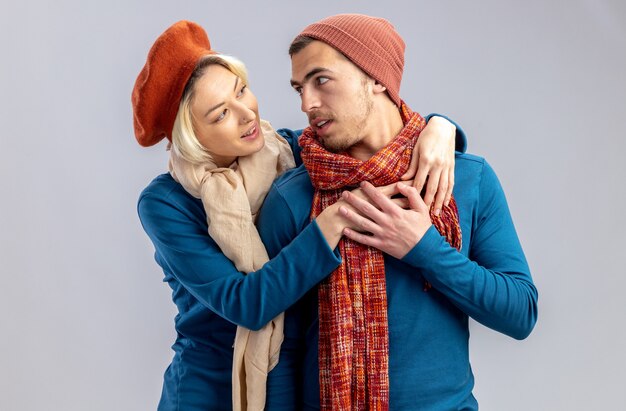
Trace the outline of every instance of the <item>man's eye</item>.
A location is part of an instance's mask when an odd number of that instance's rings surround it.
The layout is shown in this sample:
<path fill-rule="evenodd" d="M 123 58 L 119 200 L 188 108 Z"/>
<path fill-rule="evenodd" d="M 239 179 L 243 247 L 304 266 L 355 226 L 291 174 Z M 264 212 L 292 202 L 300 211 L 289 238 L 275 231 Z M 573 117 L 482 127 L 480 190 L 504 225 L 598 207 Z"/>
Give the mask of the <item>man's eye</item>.
<path fill-rule="evenodd" d="M 302 88 L 300 87 L 295 87 L 293 88 L 295 92 L 299 95 L 302 95 Z"/>
<path fill-rule="evenodd" d="M 322 85 L 326 83 L 329 79 L 329 78 L 321 76 L 317 78 L 317 83 L 320 85 Z"/>
<path fill-rule="evenodd" d="M 248 87 L 244 85 L 241 89 L 237 95 L 237 97 L 241 97 L 245 92 L 247 88 Z"/>

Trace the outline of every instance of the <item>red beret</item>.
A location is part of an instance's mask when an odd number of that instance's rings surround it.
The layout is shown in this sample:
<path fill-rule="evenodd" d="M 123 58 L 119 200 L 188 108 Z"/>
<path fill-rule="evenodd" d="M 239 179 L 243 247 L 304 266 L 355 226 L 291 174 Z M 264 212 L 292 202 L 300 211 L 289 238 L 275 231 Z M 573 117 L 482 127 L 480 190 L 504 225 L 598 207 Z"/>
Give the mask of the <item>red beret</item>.
<path fill-rule="evenodd" d="M 134 117 L 134 129 L 136 138 L 140 145 L 146 147 L 154 145 L 166 137 L 171 141 L 172 130 L 184 89 L 200 58 L 209 54 L 213 54 L 207 34 L 198 24 L 183 20 L 174 24 L 158 37 L 148 54 L 146 62 L 136 80 L 131 97 Z"/>

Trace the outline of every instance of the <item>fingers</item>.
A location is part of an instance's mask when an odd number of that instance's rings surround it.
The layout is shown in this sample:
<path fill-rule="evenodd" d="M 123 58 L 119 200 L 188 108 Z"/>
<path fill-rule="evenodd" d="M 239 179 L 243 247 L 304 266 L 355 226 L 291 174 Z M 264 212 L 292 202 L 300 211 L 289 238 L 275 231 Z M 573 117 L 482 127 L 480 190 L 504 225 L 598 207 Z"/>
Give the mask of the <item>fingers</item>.
<path fill-rule="evenodd" d="M 422 191 L 430 170 L 430 166 L 426 163 L 422 163 L 418 169 L 414 179 L 413 186 L 417 189 L 418 193 L 421 193 Z"/>
<path fill-rule="evenodd" d="M 448 180 L 449 182 L 448 173 L 448 169 L 444 169 L 441 175 L 436 195 L 434 202 L 435 215 L 439 215 L 443 206 L 446 196 L 448 192 Z"/>
<path fill-rule="evenodd" d="M 445 198 L 444 205 L 447 206 L 449 205 L 451 198 L 454 186 L 454 162 L 453 162 L 449 169 L 448 174 L 448 187 Z"/>
<path fill-rule="evenodd" d="M 455 142 L 456 138 L 454 136 L 450 142 L 448 158 L 447 165 L 447 188 L 444 201 L 444 205 L 448 206 L 451 199 L 453 189 L 454 185 L 455 163 Z M 456 137 L 456 127 L 454 127 L 454 134 Z"/>
<path fill-rule="evenodd" d="M 375 187 L 376 190 L 384 196 L 389 198 L 399 193 L 396 183 L 392 183 L 387 185 Z M 408 180 L 406 184 L 411 184 L 409 183 L 412 180 Z"/>
<path fill-rule="evenodd" d="M 379 222 L 384 211 L 378 203 L 384 202 L 385 205 L 390 204 L 382 198 L 387 199 L 393 206 L 387 207 L 387 211 L 391 210 L 393 212 L 397 211 L 396 207 L 407 209 L 411 208 L 408 198 L 403 197 L 395 198 L 390 198 L 396 194 L 401 194 L 398 183 L 393 183 L 385 186 L 373 187 L 369 182 L 367 187 L 352 190 L 352 191 L 342 193 L 342 199 L 352 206 L 357 210 L 367 216 Z M 409 180 L 403 183 L 404 185 L 411 186 L 413 180 Z M 379 200 L 376 201 L 368 196 L 367 191 Z M 367 203 L 371 204 L 376 210 L 369 207 Z M 372 191 L 376 190 L 381 196 Z M 416 191 L 418 198 L 420 193 Z"/>
<path fill-rule="evenodd" d="M 375 188 L 369 184 L 361 184 L 366 195 L 378 195 L 384 200 L 382 207 L 386 207 L 387 202 L 394 210 L 393 214 L 378 210 L 375 206 L 364 201 L 349 193 L 345 192 L 342 200 L 355 202 L 359 207 L 363 201 L 372 209 L 376 210 L 373 214 L 378 216 L 378 221 L 371 220 L 366 216 L 359 215 L 361 209 L 351 208 L 349 204 L 340 206 L 340 212 L 347 222 L 348 227 L 343 229 L 342 234 L 352 240 L 368 246 L 374 247 L 396 258 L 401 258 L 407 254 L 423 236 L 427 229 L 432 225 L 428 212 L 428 208 L 415 188 L 404 183 L 396 183 L 397 191 L 406 198 L 398 199 L 389 199 L 377 192 Z M 401 205 L 408 206 L 408 210 L 401 209 Z"/>
<path fill-rule="evenodd" d="M 380 248 L 380 241 L 378 238 L 368 235 L 360 233 L 349 228 L 345 228 L 342 233 L 348 238 L 362 244 L 376 248 Z"/>
<path fill-rule="evenodd" d="M 410 209 L 422 213 L 428 213 L 429 208 L 422 199 L 418 191 L 413 187 L 407 185 L 403 183 L 399 182 L 397 185 L 400 193 L 406 197 L 408 201 Z"/>
<path fill-rule="evenodd" d="M 383 195 L 389 198 L 399 193 L 398 192 L 395 182 L 390 184 L 376 187 L 376 189 Z M 369 198 L 361 188 L 356 188 L 350 191 L 351 193 L 359 198 L 369 202 Z"/>
<path fill-rule="evenodd" d="M 351 222 L 351 227 L 355 230 L 362 232 L 366 232 L 375 235 L 380 234 L 381 230 L 380 226 L 379 226 L 372 221 L 353 211 L 349 209 L 349 207 L 343 205 L 339 207 L 339 211 L 347 220 Z"/>
<path fill-rule="evenodd" d="M 415 175 L 417 170 L 418 170 L 419 156 L 419 150 L 414 149 L 412 155 L 409 167 L 406 172 L 405 172 L 401 178 L 401 180 L 407 180 L 411 179 Z"/>
<path fill-rule="evenodd" d="M 429 208 L 434 199 L 438 189 L 441 173 L 441 169 L 435 168 L 430 170 L 430 176 L 429 174 L 426 190 L 424 197 L 424 202 Z"/>
<path fill-rule="evenodd" d="M 393 198 L 392 201 L 395 204 L 399 207 L 403 209 L 411 209 L 409 201 L 407 198 Z"/>
<path fill-rule="evenodd" d="M 363 191 L 369 198 L 373 204 L 377 206 L 382 212 L 393 214 L 397 209 L 397 208 L 390 199 L 370 183 L 366 181 L 360 182 L 360 187 Z M 369 217 L 376 221 L 380 221 L 380 217 L 383 214 L 378 211 L 378 215 L 373 215 L 365 214 Z M 398 188 L 392 188 L 392 192 Z"/>
<path fill-rule="evenodd" d="M 383 218 L 383 213 L 374 205 L 378 206 L 376 201 L 380 201 L 380 198 L 375 199 L 371 197 L 372 192 L 367 192 L 362 185 L 363 194 L 368 197 L 369 201 L 366 200 L 348 191 L 342 193 L 342 199 L 355 208 L 357 212 L 370 219 L 376 221 L 378 221 Z M 388 198 L 380 193 L 374 188 L 374 193 L 376 197 L 381 197 L 385 200 L 390 201 Z"/>

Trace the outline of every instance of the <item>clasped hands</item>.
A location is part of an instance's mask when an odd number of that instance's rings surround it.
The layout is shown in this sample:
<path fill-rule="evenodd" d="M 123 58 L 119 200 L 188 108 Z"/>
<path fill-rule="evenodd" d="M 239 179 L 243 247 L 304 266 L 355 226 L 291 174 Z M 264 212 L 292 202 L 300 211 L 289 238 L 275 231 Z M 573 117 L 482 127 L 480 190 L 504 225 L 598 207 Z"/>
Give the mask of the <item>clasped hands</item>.
<path fill-rule="evenodd" d="M 316 219 L 319 226 L 328 244 L 334 249 L 341 237 L 345 236 L 360 243 L 377 248 L 386 253 L 397 258 L 403 258 L 421 239 L 431 225 L 429 211 L 432 206 L 436 216 L 443 206 L 449 204 L 454 184 L 454 149 L 456 129 L 448 120 L 434 116 L 420 135 L 414 148 L 407 172 L 400 179 L 405 181 L 375 188 L 368 182 L 361 183 L 360 188 L 342 194 L 342 198 L 322 212 Z M 424 200 L 419 196 L 423 190 Z M 403 198 L 395 198 L 399 193 Z"/>
<path fill-rule="evenodd" d="M 339 203 L 339 212 L 347 226 L 341 233 L 347 237 L 360 243 L 377 248 L 386 253 L 397 258 L 402 258 L 418 243 L 431 225 L 429 212 L 431 205 L 438 216 L 443 205 L 449 205 L 454 184 L 454 149 L 456 128 L 447 120 L 439 117 L 433 117 L 421 134 L 414 148 L 413 155 L 407 172 L 402 176 L 402 180 L 414 179 L 376 188 L 368 182 L 362 182 L 359 189 L 344 192 Z M 400 193 L 404 198 L 391 198 Z M 419 194 L 424 189 L 424 200 Z"/>
<path fill-rule="evenodd" d="M 394 183 L 386 186 L 375 187 L 368 182 L 362 182 L 359 189 L 343 192 L 341 198 L 338 202 L 339 213 L 346 221 L 342 234 L 355 241 L 378 249 L 394 257 L 401 259 L 418 243 L 432 224 L 430 219 L 429 208 L 421 197 L 417 189 L 403 182 Z M 395 197 L 398 193 L 404 197 Z"/>

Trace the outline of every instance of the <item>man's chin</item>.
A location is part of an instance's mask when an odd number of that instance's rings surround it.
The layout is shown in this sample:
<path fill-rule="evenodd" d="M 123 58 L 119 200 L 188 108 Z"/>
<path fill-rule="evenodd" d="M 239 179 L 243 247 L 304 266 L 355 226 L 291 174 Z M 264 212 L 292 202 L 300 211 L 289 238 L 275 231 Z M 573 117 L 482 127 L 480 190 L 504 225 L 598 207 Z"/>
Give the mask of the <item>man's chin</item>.
<path fill-rule="evenodd" d="M 340 146 L 324 145 L 324 148 L 328 151 L 335 154 L 343 152 L 348 148 L 346 148 Z"/>
<path fill-rule="evenodd" d="M 348 142 L 338 139 L 334 139 L 328 136 L 319 140 L 327 151 L 334 153 L 339 153 L 344 152 L 352 146 L 346 143 Z"/>

